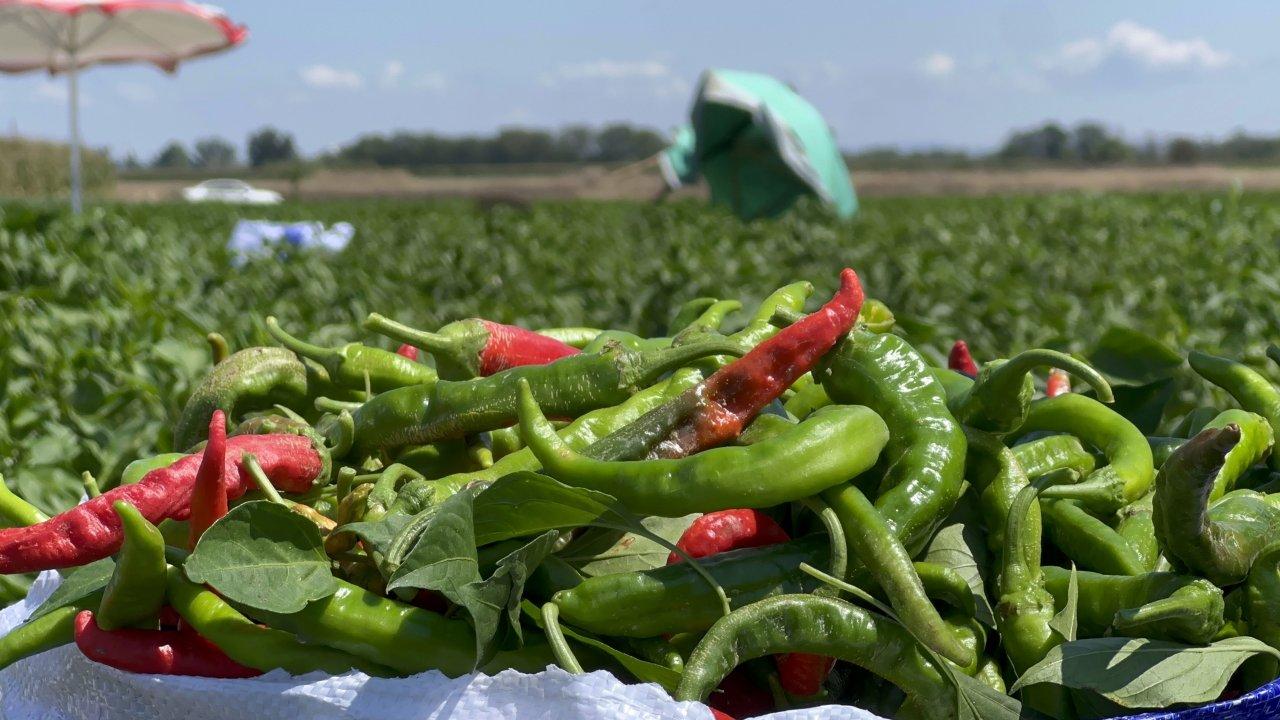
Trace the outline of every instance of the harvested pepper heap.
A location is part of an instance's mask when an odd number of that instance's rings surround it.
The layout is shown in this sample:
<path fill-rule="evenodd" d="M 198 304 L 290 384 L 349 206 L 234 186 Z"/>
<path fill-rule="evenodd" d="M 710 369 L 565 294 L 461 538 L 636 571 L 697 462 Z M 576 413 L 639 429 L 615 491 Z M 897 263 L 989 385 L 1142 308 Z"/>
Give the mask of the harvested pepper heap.
<path fill-rule="evenodd" d="M 1153 418 L 1151 401 L 1117 402 L 1106 376 L 1076 356 L 1039 348 L 979 364 L 966 343 L 920 352 L 847 268 L 830 300 L 804 314 L 813 285 L 801 281 L 776 290 L 736 324 L 737 300 L 699 297 L 684 304 L 659 338 L 585 326 L 530 330 L 471 317 L 428 332 L 373 313 L 364 324 L 389 345 L 317 346 L 264 319 L 279 345 L 228 352 L 224 339 L 209 336 L 217 364 L 192 392 L 173 429 L 176 453 L 139 460 L 102 486 L 86 478 L 88 501 L 50 518 L 0 484 L 0 574 L 59 570 L 62 587 L 0 642 L 0 668 L 56 647 L 74 645 L 88 660 L 130 672 L 240 679 L 276 672 L 406 677 L 434 669 L 451 677 L 504 670 L 609 671 L 625 682 L 655 682 L 679 699 L 705 702 L 726 718 L 825 704 L 847 704 L 899 718 L 1117 717 L 1204 704 L 1249 692 L 1280 676 L 1280 502 L 1272 452 L 1280 426 L 1280 392 L 1259 368 L 1197 352 L 1189 366 L 1238 405 Z"/>

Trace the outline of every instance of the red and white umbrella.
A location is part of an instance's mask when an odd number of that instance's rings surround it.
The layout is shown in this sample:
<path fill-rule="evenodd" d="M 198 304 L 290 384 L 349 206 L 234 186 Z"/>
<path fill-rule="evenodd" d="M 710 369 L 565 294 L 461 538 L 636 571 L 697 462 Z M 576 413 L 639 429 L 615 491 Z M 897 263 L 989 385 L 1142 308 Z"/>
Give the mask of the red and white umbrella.
<path fill-rule="evenodd" d="M 191 2 L 156 0 L 0 0 L 0 72 L 15 73 L 42 70 L 52 74 L 67 73 L 69 85 L 71 148 L 71 195 L 73 211 L 79 212 L 81 204 L 79 108 L 77 75 L 80 69 L 96 64 L 146 62 L 172 74 L 183 60 L 232 48 L 246 40 L 248 29 L 231 21 L 219 8 Z"/>

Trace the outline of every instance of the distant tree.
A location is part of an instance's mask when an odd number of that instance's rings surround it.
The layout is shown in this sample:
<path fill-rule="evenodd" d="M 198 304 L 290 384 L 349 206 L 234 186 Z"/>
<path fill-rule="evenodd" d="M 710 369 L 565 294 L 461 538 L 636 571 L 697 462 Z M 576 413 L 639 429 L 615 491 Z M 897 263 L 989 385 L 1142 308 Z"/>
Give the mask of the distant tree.
<path fill-rule="evenodd" d="M 1012 133 L 997 155 L 1002 159 L 1013 160 L 1027 159 L 1056 161 L 1066 159 L 1070 151 L 1069 135 L 1061 126 L 1053 122 L 1049 122 L 1037 128 Z"/>
<path fill-rule="evenodd" d="M 194 161 L 197 166 L 204 168 L 215 169 L 233 166 L 236 161 L 236 149 L 231 143 L 221 137 L 208 137 L 197 140 L 194 145 L 195 155 Z"/>
<path fill-rule="evenodd" d="M 183 145 L 177 141 L 171 141 L 159 152 L 152 162 L 152 166 L 156 168 L 190 168 L 192 164 L 189 153 Z"/>
<path fill-rule="evenodd" d="M 1173 139 L 1169 144 L 1167 152 L 1168 162 L 1175 164 L 1192 164 L 1198 161 L 1200 157 L 1200 146 L 1193 140 L 1183 137 Z"/>
<path fill-rule="evenodd" d="M 1078 125 L 1072 132 L 1071 145 L 1075 157 L 1086 164 L 1099 164 L 1120 161 L 1132 155 L 1133 151 L 1120 137 L 1110 134 L 1104 126 L 1095 122 L 1086 122 Z"/>
<path fill-rule="evenodd" d="M 596 139 L 598 150 L 595 159 L 603 161 L 615 161 L 644 158 L 654 154 L 663 149 L 667 144 L 664 138 L 656 132 L 646 129 L 638 129 L 626 124 L 619 123 L 609 125 L 602 129 Z"/>
<path fill-rule="evenodd" d="M 127 170 L 137 170 L 142 168 L 143 166 L 136 154 L 131 150 L 120 163 L 120 167 Z"/>
<path fill-rule="evenodd" d="M 247 144 L 247 153 L 250 166 L 259 167 L 269 163 L 291 161 L 296 160 L 298 156 L 292 135 L 268 126 L 260 129 L 249 136 Z"/>

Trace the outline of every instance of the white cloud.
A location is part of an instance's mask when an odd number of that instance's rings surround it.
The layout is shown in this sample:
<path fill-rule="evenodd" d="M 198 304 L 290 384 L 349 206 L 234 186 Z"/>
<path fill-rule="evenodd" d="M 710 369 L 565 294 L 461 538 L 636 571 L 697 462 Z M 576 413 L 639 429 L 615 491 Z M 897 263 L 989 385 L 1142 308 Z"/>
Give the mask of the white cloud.
<path fill-rule="evenodd" d="M 401 61 L 392 59 L 386 62 L 383 69 L 381 83 L 385 87 L 390 87 L 396 85 L 401 77 L 404 73 L 405 69 L 404 65 Z"/>
<path fill-rule="evenodd" d="M 950 55 L 940 52 L 935 52 L 923 58 L 918 63 L 918 68 L 921 73 L 929 77 L 938 78 L 944 78 L 950 76 L 954 73 L 956 65 L 955 59 Z"/>
<path fill-rule="evenodd" d="M 439 71 L 428 71 L 416 77 L 413 82 L 413 85 L 418 88 L 436 92 L 446 90 L 449 84 L 448 76 L 444 73 Z"/>
<path fill-rule="evenodd" d="M 315 64 L 302 69 L 300 75 L 304 83 L 312 87 L 321 88 L 348 89 L 346 90 L 358 89 L 363 86 L 363 78 L 354 71 L 337 69 L 324 64 Z"/>
<path fill-rule="evenodd" d="M 117 95 L 127 100 L 137 103 L 148 103 L 157 99 L 158 95 L 154 88 L 147 84 L 135 82 L 119 82 L 115 87 Z"/>
<path fill-rule="evenodd" d="M 661 78 L 670 75 L 670 69 L 666 64 L 656 60 L 642 61 L 624 61 L 601 59 L 595 61 L 562 65 L 558 68 L 557 75 L 565 80 L 584 79 L 606 79 L 613 80 L 637 78 Z"/>
<path fill-rule="evenodd" d="M 1134 22 L 1126 20 L 1116 23 L 1103 37 L 1079 39 L 1065 44 L 1055 54 L 1040 63 L 1044 69 L 1076 74 L 1090 73 L 1111 59 L 1135 64 L 1147 70 L 1214 69 L 1229 65 L 1233 60 L 1229 53 L 1214 48 L 1203 38 L 1177 40 L 1169 38 L 1157 31 Z"/>

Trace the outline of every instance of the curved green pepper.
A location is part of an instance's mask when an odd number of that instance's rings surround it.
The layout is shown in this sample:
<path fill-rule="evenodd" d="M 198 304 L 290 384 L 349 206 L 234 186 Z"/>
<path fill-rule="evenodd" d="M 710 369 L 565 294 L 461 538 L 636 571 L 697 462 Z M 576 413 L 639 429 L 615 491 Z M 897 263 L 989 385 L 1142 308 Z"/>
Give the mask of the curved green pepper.
<path fill-rule="evenodd" d="M 124 538 L 112 575 L 105 589 L 101 603 L 94 617 L 98 626 L 107 631 L 123 628 L 157 629 L 160 611 L 165 603 L 167 566 L 164 549 L 165 541 L 160 531 L 153 525 L 131 504 L 121 501 L 113 504 L 113 508 L 120 519 Z"/>
<path fill-rule="evenodd" d="M 948 406 L 957 420 L 965 425 L 985 431 L 1004 434 L 1016 430 L 1026 419 L 1035 390 L 1031 375 L 1032 370 L 1042 367 L 1050 367 L 1066 371 L 1088 383 L 1103 402 L 1113 402 L 1111 388 L 1104 378 L 1089 365 L 1065 353 L 1043 349 L 1036 349 L 1023 352 L 1010 359 L 989 362 L 983 365 L 972 385 L 958 395 L 949 398 Z"/>
<path fill-rule="evenodd" d="M 231 422 L 245 412 L 265 409 L 277 404 L 296 407 L 307 398 L 309 373 L 306 366 L 288 349 L 270 347 L 253 347 L 238 351 L 222 362 L 216 365 L 189 397 L 174 428 L 173 439 L 175 448 L 187 449 L 206 438 L 210 418 L 215 410 L 222 410 Z"/>
<path fill-rule="evenodd" d="M 274 316 L 267 316 L 266 321 L 267 332 L 285 347 L 299 356 L 316 362 L 325 369 L 331 382 L 348 389 L 363 390 L 369 387 L 376 393 L 410 385 L 433 384 L 437 379 L 436 372 L 430 367 L 394 352 L 357 343 L 349 343 L 337 348 L 326 348 L 302 341 L 283 330 Z"/>
<path fill-rule="evenodd" d="M 1242 408 L 1266 418 L 1273 431 L 1273 444 L 1280 435 L 1280 391 L 1262 374 L 1242 363 L 1196 351 L 1189 353 L 1189 364 L 1198 375 L 1229 393 Z M 1280 458 L 1273 456 L 1271 460 L 1272 469 L 1280 469 Z M 1273 345 L 1267 352 L 1274 359 L 1280 355 L 1273 353 Z M 1278 348 L 1275 353 L 1280 353 Z"/>
<path fill-rule="evenodd" d="M 1101 637 L 1111 634 L 1205 645 L 1215 638 L 1224 625 L 1224 598 L 1222 590 L 1204 579 L 1167 572 L 1152 572 L 1135 575 L 1110 575 L 1077 570 L 1078 593 L 1076 617 L 1081 637 Z M 1042 568 L 1047 588 L 1059 609 L 1066 604 L 1071 571 L 1063 568 L 1047 566 Z"/>

